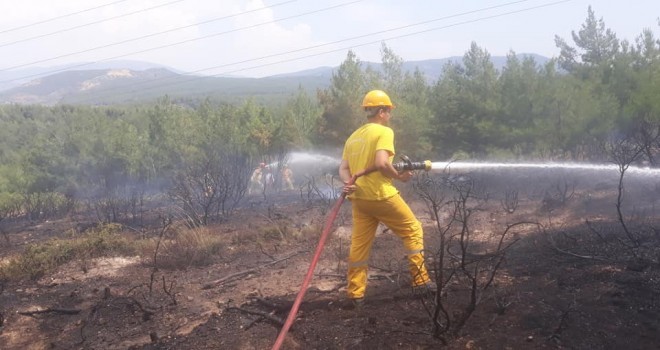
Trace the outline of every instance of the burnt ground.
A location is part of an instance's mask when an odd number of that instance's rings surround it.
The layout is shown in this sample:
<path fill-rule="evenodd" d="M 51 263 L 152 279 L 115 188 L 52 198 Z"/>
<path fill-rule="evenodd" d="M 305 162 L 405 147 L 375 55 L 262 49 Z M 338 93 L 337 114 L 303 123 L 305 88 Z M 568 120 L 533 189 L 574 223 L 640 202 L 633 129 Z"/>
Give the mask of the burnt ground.
<path fill-rule="evenodd" d="M 531 220 L 543 224 L 543 232 L 532 225 L 521 226 L 510 232 L 510 240 L 519 239 L 509 250 L 492 286 L 485 291 L 474 314 L 458 333 L 446 336 L 447 345 L 432 335 L 432 324 L 424 307 L 430 301 L 411 294 L 400 241 L 387 230 L 380 230 L 372 251 L 367 304 L 357 311 L 344 297 L 347 246 L 350 240 L 350 203 L 345 202 L 322 255 L 295 322 L 282 347 L 287 349 L 660 349 L 660 276 L 658 239 L 657 178 L 629 185 L 626 205 L 631 231 L 645 233 L 646 254 L 637 259 L 627 258 L 632 250 L 626 247 L 616 212 L 616 186 L 612 181 L 561 180 L 578 186 L 562 204 L 551 191 L 568 187 L 544 178 L 526 178 L 512 181 L 489 180 L 490 199 L 482 202 L 470 220 L 475 246 L 490 250 L 508 224 Z M 306 272 L 332 201 L 309 200 L 294 192 L 262 198 L 253 196 L 228 222 L 211 224 L 207 229 L 225 241 L 212 265 L 179 269 L 159 269 L 152 278 L 148 252 L 143 257 L 119 256 L 71 262 L 36 280 L 5 282 L 0 295 L 0 349 L 271 349 Z M 4 226 L 3 259 L 20 252 L 26 244 L 63 236 L 64 232 L 80 225 L 81 218 L 37 223 L 19 222 Z M 402 191 L 424 225 L 427 251 L 437 252 L 439 237 L 429 211 L 409 186 Z M 463 313 L 470 293 L 462 283 L 450 283 L 443 298 L 453 318 Z M 503 204 L 505 190 L 511 193 L 512 183 L 519 187 L 517 207 L 511 213 Z M 126 228 L 125 235 L 140 239 L 138 231 Z M 597 240 L 599 234 L 616 238 Z M 448 210 L 443 210 L 443 221 L 448 219 Z M 28 315 L 23 313 L 38 310 L 45 312 Z"/>

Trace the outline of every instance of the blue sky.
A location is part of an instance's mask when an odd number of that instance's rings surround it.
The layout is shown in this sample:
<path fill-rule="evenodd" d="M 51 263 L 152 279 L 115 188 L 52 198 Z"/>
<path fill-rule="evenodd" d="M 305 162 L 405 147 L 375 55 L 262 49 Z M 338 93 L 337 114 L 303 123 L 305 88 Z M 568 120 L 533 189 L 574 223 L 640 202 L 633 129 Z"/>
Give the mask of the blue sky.
<path fill-rule="evenodd" d="M 558 55 L 553 36 L 558 35 L 571 42 L 571 30 L 577 31 L 586 19 L 588 6 L 592 5 L 596 15 L 622 39 L 632 41 L 647 27 L 659 37 L 660 0 L 547 0 L 499 1 L 357 0 L 123 0 L 23 0 L 19 2 L 1 1 L 0 10 L 4 14 L 0 26 L 0 70 L 124 59 L 154 62 L 196 74 L 229 74 L 258 77 L 323 66 L 338 66 L 351 48 L 362 61 L 380 61 L 380 43 L 384 42 L 398 55 L 407 61 L 463 55 L 473 41 L 496 57 L 512 50 L 519 53 L 535 53 L 550 57 Z"/>

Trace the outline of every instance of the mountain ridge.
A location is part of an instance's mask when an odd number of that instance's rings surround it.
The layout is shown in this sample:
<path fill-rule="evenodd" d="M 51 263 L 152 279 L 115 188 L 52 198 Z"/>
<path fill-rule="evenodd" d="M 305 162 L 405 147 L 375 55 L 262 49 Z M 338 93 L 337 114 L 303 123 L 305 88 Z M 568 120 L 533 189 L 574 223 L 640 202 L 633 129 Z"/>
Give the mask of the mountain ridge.
<path fill-rule="evenodd" d="M 326 66 L 259 78 L 224 76 L 187 75 L 172 68 L 148 62 L 134 61 L 117 61 L 98 64 L 88 64 L 90 69 L 78 70 L 67 70 L 25 81 L 19 85 L 0 91 L 0 103 L 37 104 L 52 105 L 62 103 L 104 104 L 145 102 L 156 99 L 166 94 L 176 98 L 196 98 L 211 97 L 229 101 L 242 98 L 255 97 L 266 99 L 271 99 L 294 94 L 300 87 L 312 92 L 329 86 L 333 74 L 338 67 Z M 417 69 L 423 73 L 429 82 L 437 80 L 441 75 L 442 69 L 449 62 L 461 64 L 462 57 L 454 57 L 402 62 L 403 71 L 412 72 Z M 493 56 L 491 59 L 496 69 L 500 70 L 506 63 L 506 56 Z M 540 66 L 550 59 L 536 54 L 519 54 L 518 57 L 531 56 Z M 370 67 L 377 71 L 382 71 L 382 63 L 361 61 L 363 68 Z M 49 68 L 43 68 L 42 72 L 47 72 Z M 4 83 L 3 74 L 0 78 Z"/>

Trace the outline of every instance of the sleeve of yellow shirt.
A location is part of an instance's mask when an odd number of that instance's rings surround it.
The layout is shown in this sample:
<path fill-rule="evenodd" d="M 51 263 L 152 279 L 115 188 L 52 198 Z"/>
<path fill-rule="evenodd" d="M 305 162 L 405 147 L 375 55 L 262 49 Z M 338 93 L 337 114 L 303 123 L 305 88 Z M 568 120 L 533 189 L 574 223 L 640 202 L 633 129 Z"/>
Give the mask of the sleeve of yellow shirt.
<path fill-rule="evenodd" d="M 384 127 L 382 133 L 378 139 L 377 144 L 375 149 L 376 151 L 381 150 L 385 150 L 389 152 L 390 156 L 394 156 L 395 152 L 394 145 L 394 134 L 392 129 L 388 127 Z"/>

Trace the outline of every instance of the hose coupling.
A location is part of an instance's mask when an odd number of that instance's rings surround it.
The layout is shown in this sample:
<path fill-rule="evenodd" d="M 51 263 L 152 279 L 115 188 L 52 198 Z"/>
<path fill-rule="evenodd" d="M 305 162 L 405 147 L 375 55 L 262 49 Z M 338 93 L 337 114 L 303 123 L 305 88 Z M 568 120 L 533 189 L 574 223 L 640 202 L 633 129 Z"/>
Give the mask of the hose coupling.
<path fill-rule="evenodd" d="M 397 163 L 392 164 L 394 168 L 398 171 L 421 170 L 427 171 L 431 170 L 432 164 L 430 160 L 428 160 L 417 162 L 413 162 L 405 155 L 401 157 L 402 161 Z"/>

